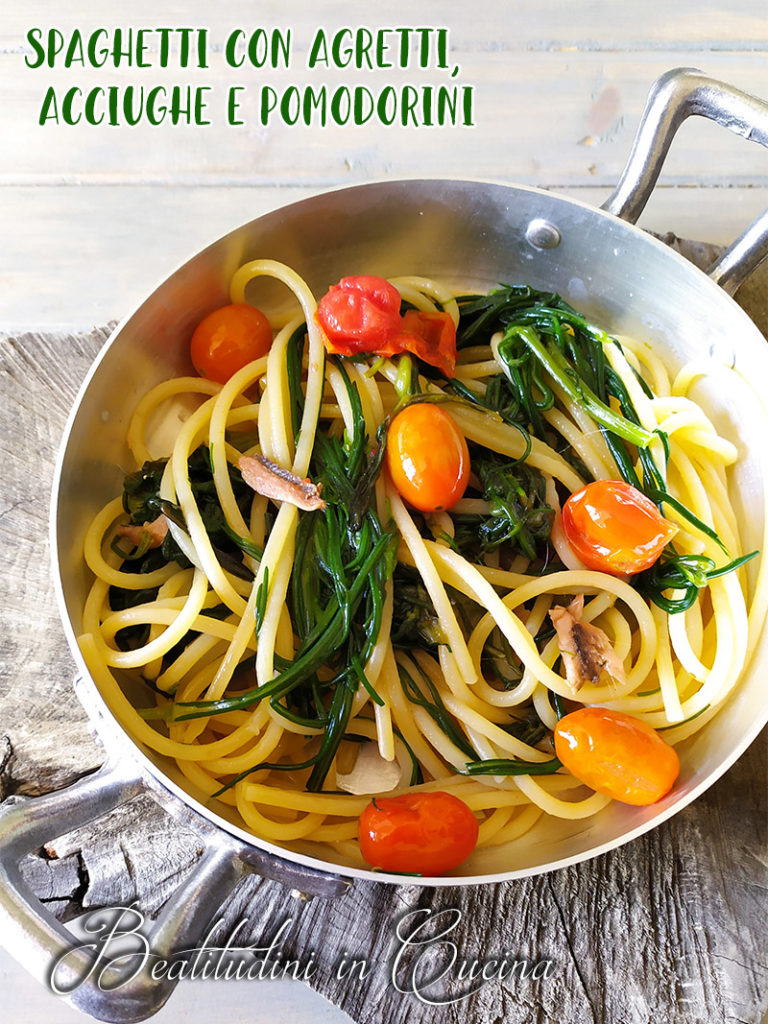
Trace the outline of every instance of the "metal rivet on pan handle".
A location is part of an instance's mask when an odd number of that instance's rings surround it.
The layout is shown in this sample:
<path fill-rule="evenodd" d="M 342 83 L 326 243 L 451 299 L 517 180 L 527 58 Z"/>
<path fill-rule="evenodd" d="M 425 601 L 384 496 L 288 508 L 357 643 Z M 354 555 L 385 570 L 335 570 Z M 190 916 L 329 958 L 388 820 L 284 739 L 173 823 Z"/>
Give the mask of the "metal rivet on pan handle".
<path fill-rule="evenodd" d="M 525 236 L 527 241 L 533 246 L 538 249 L 554 249 L 561 243 L 561 235 L 557 227 L 550 222 L 538 217 L 529 223 Z"/>

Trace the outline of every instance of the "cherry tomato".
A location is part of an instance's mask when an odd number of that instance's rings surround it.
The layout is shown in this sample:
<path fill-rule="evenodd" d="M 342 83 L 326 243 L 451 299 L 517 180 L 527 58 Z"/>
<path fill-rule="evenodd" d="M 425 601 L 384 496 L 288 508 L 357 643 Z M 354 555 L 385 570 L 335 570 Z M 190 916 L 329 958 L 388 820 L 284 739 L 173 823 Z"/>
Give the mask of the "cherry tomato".
<path fill-rule="evenodd" d="M 446 313 L 415 310 L 407 310 L 402 318 L 402 332 L 393 342 L 401 345 L 403 350 L 413 353 L 425 362 L 436 367 L 447 377 L 454 377 L 457 350 L 456 345 L 456 330 L 452 318 Z"/>
<path fill-rule="evenodd" d="M 427 876 L 441 875 L 462 863 L 473 852 L 478 836 L 478 822 L 467 804 L 449 793 L 440 791 L 412 793 L 390 798 L 378 798 L 366 807 L 359 819 L 358 833 L 362 855 L 371 866 L 394 872 L 417 872 Z"/>
<path fill-rule="evenodd" d="M 401 298 L 396 288 L 383 278 L 369 275 L 342 278 L 338 285 L 332 286 L 318 304 L 316 319 L 324 331 L 326 347 L 329 352 L 346 356 L 369 354 L 389 356 L 408 351 L 437 368 L 446 376 L 453 377 L 456 360 L 456 337 L 455 326 L 448 313 L 411 310 L 400 316 Z"/>
<path fill-rule="evenodd" d="M 232 304 L 217 309 L 202 320 L 193 333 L 190 345 L 190 352 L 193 365 L 199 375 L 223 384 L 248 363 L 267 354 L 272 344 L 272 330 L 266 316 L 259 310 L 247 304 Z"/>
<path fill-rule="evenodd" d="M 441 407 L 430 403 L 416 403 L 406 406 L 393 420 L 387 433 L 386 463 L 391 478 L 400 495 L 411 505 L 424 512 L 434 512 L 452 507 L 463 495 L 469 479 L 470 461 L 466 440 L 452 416 Z"/>
<path fill-rule="evenodd" d="M 565 535 L 573 550 L 588 568 L 617 575 L 638 573 L 653 565 L 678 528 L 663 517 L 654 503 L 642 492 L 626 483 L 614 480 L 599 480 L 589 484 L 569 497 L 563 506 L 562 523 Z"/>
<path fill-rule="evenodd" d="M 337 286 L 332 286 L 318 304 L 316 316 L 326 336 L 328 350 L 336 354 L 351 355 L 363 353 L 393 354 L 398 350 L 386 351 L 389 342 L 400 332 L 402 325 L 400 314 L 401 297 L 396 288 L 383 278 L 369 275 L 343 278 Z"/>
<path fill-rule="evenodd" d="M 616 800 L 635 805 L 646 805 L 656 802 L 670 791 L 678 776 L 680 768 L 678 754 L 655 730 L 637 718 L 619 712 L 597 707 L 585 707 L 566 715 L 557 723 L 554 734 L 556 755 L 568 771 L 587 786 Z"/>

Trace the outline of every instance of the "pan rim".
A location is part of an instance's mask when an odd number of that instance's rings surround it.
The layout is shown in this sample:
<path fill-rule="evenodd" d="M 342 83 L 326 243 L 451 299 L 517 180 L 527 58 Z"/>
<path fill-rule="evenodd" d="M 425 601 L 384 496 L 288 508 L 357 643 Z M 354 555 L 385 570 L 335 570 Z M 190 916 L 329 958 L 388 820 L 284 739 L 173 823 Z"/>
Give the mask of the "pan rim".
<path fill-rule="evenodd" d="M 181 270 L 226 239 L 271 216 L 288 211 L 299 213 L 302 207 L 331 196 L 358 194 L 376 188 L 401 188 L 419 183 L 433 186 L 443 183 L 459 187 L 489 186 L 514 193 L 525 192 L 582 209 L 588 216 L 600 215 L 636 239 L 659 250 L 678 267 L 709 282 L 710 294 L 725 298 L 732 313 L 742 317 L 748 336 L 766 343 L 752 319 L 709 276 L 663 242 L 641 228 L 589 203 L 538 187 L 491 179 L 455 177 L 427 178 L 422 176 L 370 181 L 328 189 L 265 212 L 229 230 L 176 265 L 151 292 L 115 325 L 89 368 L 70 409 L 57 452 L 52 485 L 49 522 L 52 576 L 58 608 L 69 647 L 98 711 L 97 731 L 109 756 L 112 743 L 133 760 L 156 788 L 167 791 L 205 820 L 234 839 L 280 858 L 326 873 L 331 872 L 344 877 L 399 885 L 410 884 L 436 888 L 496 883 L 544 874 L 586 861 L 620 847 L 662 824 L 698 798 L 731 768 L 768 722 L 768 702 L 740 737 L 738 743 L 703 779 L 632 829 L 589 849 L 551 862 L 488 875 L 450 875 L 432 878 L 408 877 L 341 865 L 279 846 L 251 834 L 210 809 L 172 780 L 117 722 L 88 671 L 77 644 L 76 634 L 67 608 L 61 564 L 58 530 L 61 482 L 72 432 L 84 397 L 104 358 L 142 307 Z M 737 345 L 749 347 L 749 340 L 740 338 Z M 85 706 L 86 713 L 93 719 L 92 710 Z M 110 746 L 104 739 L 105 733 L 110 739 Z"/>

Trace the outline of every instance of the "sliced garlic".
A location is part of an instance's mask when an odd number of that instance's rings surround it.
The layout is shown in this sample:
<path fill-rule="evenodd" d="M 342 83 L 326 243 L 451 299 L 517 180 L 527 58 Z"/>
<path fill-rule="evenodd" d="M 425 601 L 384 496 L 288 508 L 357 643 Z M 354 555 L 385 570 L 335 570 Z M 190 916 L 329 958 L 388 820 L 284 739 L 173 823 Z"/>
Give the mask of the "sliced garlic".
<path fill-rule="evenodd" d="M 366 741 L 360 745 L 356 761 L 351 771 L 347 773 L 337 773 L 336 784 L 339 789 L 355 795 L 366 795 L 392 791 L 401 781 L 401 767 L 396 760 L 388 761 L 381 757 L 376 742 Z"/>

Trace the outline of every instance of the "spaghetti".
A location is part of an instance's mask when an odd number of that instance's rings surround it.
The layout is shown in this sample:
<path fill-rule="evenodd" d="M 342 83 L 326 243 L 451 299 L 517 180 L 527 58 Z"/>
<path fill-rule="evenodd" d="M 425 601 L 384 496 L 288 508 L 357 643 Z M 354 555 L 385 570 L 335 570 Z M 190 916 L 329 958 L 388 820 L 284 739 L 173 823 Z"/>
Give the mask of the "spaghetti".
<path fill-rule="evenodd" d="M 386 794 L 442 790 L 461 797 L 479 820 L 479 847 L 508 843 L 533 827 L 542 815 L 579 820 L 602 810 L 610 798 L 584 788 L 553 757 L 552 733 L 566 708 L 594 704 L 635 716 L 675 744 L 699 730 L 726 700 L 753 651 L 765 615 L 768 584 L 763 561 L 750 588 L 726 473 L 739 454 L 687 393 L 700 368 L 682 368 L 675 377 L 647 344 L 625 337 L 618 345 L 555 297 L 509 286 L 488 296 L 456 297 L 435 281 L 412 277 L 392 280 L 408 309 L 447 313 L 460 332 L 455 377 L 428 376 L 407 354 L 363 359 L 327 357 L 314 296 L 293 270 L 261 259 L 242 266 L 231 281 L 232 302 L 244 302 L 249 281 L 271 276 L 291 288 L 301 310 L 276 330 L 269 354 L 240 368 L 223 386 L 197 377 L 180 377 L 154 387 L 138 404 L 127 434 L 137 468 L 119 497 L 95 517 L 85 539 L 85 559 L 95 578 L 83 613 L 82 655 L 116 718 L 139 743 L 170 759 L 205 798 L 225 803 L 253 834 L 280 845 L 307 841 L 323 857 L 361 867 L 357 823 L 376 786 L 348 792 L 358 762 L 370 761 L 374 777 L 389 779 Z M 629 579 L 582 567 L 563 535 L 561 506 L 566 496 L 591 480 L 629 478 L 651 495 L 677 529 L 673 551 L 652 570 Z M 395 411 L 414 402 L 438 403 L 450 413 L 472 449 L 470 491 L 448 511 L 415 513 L 380 469 L 386 429 Z M 548 612 L 584 594 L 582 621 L 600 628 L 624 668 L 621 678 L 605 674 L 575 691 L 562 670 L 562 649 Z M 237 467 L 243 455 L 262 458 L 302 478 L 320 478 L 326 510 L 310 511 L 248 490 Z M 117 533 L 128 508 L 136 525 L 162 512 L 170 530 L 162 549 L 129 551 Z M 156 451 L 149 426 L 180 401 L 195 404 L 168 451 Z M 126 677 L 145 687 L 150 706 L 137 708 L 123 692 Z"/>

